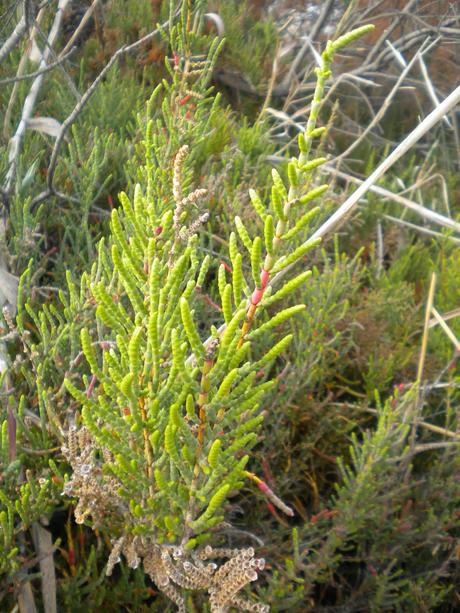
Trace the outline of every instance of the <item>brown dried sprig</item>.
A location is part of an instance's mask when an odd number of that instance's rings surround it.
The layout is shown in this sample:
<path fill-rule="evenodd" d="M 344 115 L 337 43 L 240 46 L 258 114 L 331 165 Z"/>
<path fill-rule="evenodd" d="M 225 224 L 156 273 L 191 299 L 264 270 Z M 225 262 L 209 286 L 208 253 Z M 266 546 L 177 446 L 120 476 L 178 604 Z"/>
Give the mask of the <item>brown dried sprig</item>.
<path fill-rule="evenodd" d="M 144 536 L 125 534 L 112 542 L 112 549 L 108 559 L 106 574 L 111 575 L 114 567 L 124 555 L 130 568 L 137 568 L 142 560 L 145 572 L 160 590 L 176 604 L 179 612 L 186 613 L 185 601 L 180 589 L 207 591 L 211 613 L 225 613 L 231 606 L 243 611 L 252 611 L 256 613 L 266 613 L 269 609 L 267 605 L 252 602 L 241 597 L 240 592 L 248 584 L 257 579 L 258 572 L 264 569 L 265 560 L 254 558 L 254 549 L 213 548 L 209 545 L 199 551 L 191 552 L 182 547 L 169 545 L 161 545 Z M 102 472 L 102 463 L 113 461 L 112 454 L 103 448 L 101 460 L 95 456 L 96 447 L 88 429 L 71 426 L 68 431 L 66 446 L 62 450 L 73 470 L 72 478 L 64 485 L 64 493 L 79 498 L 74 512 L 77 524 L 91 518 L 93 528 L 116 523 L 122 526 L 129 509 L 116 493 L 121 484 L 113 477 Z M 219 566 L 214 560 L 226 560 Z"/>
<path fill-rule="evenodd" d="M 197 552 L 190 552 L 181 547 L 155 544 L 145 537 L 137 536 L 123 536 L 114 543 L 107 567 L 107 574 L 110 575 L 115 564 L 120 561 L 121 554 L 125 555 L 129 567 L 137 568 L 141 559 L 146 573 L 161 591 L 177 605 L 179 612 L 186 612 L 185 601 L 179 588 L 187 590 L 205 590 L 209 595 L 210 609 L 212 613 L 225 613 L 231 606 L 243 611 L 251 611 L 255 613 L 266 613 L 270 608 L 266 605 L 246 600 L 238 594 L 246 585 L 257 579 L 257 571 L 263 571 L 265 560 L 254 558 L 253 548 L 241 549 L 214 549 L 210 545 Z M 219 567 L 212 559 L 226 559 Z"/>
<path fill-rule="evenodd" d="M 188 145 L 183 145 L 178 151 L 175 157 L 173 171 L 173 196 L 176 204 L 180 202 L 183 197 L 182 192 L 183 172 L 183 168 L 186 157 L 188 155 L 189 149 Z"/>
<path fill-rule="evenodd" d="M 173 195 L 175 203 L 173 218 L 173 227 L 175 238 L 169 256 L 170 267 L 174 260 L 174 255 L 179 241 L 187 242 L 207 220 L 210 215 L 206 212 L 201 214 L 187 225 L 182 225 L 187 209 L 192 205 L 198 206 L 198 202 L 207 195 L 207 190 L 203 188 L 197 188 L 184 197 L 183 182 L 183 173 L 185 161 L 189 151 L 188 145 L 182 145 L 175 156 L 173 170 Z"/>
<path fill-rule="evenodd" d="M 77 431 L 76 426 L 70 426 L 67 437 L 67 445 L 61 449 L 68 460 L 73 470 L 72 478 L 65 484 L 63 494 L 78 497 L 78 502 L 74 512 L 76 522 L 81 524 L 91 516 L 93 528 L 104 526 L 109 519 L 113 522 L 117 520 L 121 521 L 127 510 L 127 506 L 116 493 L 121 484 L 112 476 L 103 474 L 102 467 L 103 462 L 109 462 L 113 460 L 109 451 L 104 448 L 102 461 L 95 458 L 95 445 L 89 432 L 85 427 Z"/>
<path fill-rule="evenodd" d="M 187 242 L 192 236 L 196 234 L 199 228 L 207 221 L 209 217 L 209 213 L 205 212 L 198 217 L 189 227 L 184 226 L 180 229 L 179 233 L 179 237 L 180 237 L 182 241 Z M 196 190 L 201 191 L 206 192 L 206 190 Z"/>

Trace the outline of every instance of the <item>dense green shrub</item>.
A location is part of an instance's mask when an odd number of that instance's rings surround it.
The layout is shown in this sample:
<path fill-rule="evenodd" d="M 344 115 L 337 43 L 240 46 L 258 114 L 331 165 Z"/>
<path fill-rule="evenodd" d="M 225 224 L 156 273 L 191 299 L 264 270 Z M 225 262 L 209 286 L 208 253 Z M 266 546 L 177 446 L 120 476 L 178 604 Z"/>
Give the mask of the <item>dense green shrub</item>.
<path fill-rule="evenodd" d="M 184 610 L 215 610 L 232 605 L 242 609 L 304 611 L 455 610 L 458 577 L 458 375 L 450 342 L 439 327 L 430 331 L 424 378 L 450 385 L 420 388 L 416 379 L 429 273 L 439 271 L 435 304 L 441 313 L 458 307 L 458 249 L 447 241 L 400 246 L 381 266 L 371 243 L 375 214 L 361 217 L 356 234 L 365 246 L 358 250 L 339 238 L 312 252 L 308 238 L 334 208 L 316 168 L 323 162 L 315 156 L 319 104 L 333 51 L 349 39 L 328 47 L 306 133 L 299 138 L 300 151 L 271 172 L 264 157 L 273 152 L 265 119 L 252 123 L 227 107 L 209 84 L 220 46 L 210 35 L 198 35 L 199 14 L 183 3 L 181 15 L 158 45 L 167 62 L 139 70 L 133 61 L 111 71 L 73 130 L 58 163 L 55 181 L 68 199 L 52 196 L 36 207 L 30 201 L 43 187 L 48 154 L 41 134 L 30 134 L 22 155 L 18 189 L 11 199 L 5 245 L 11 270 L 21 275 L 16 321 L 6 314 L 2 327 L 11 362 L 2 386 L 0 468 L 0 604 L 11 609 L 30 587 L 37 602 L 45 606 L 53 587 L 39 584 L 48 554 L 38 536 L 44 525 L 52 543 L 59 610 L 174 610 L 167 596 Z M 222 61 L 251 67 L 258 82 L 265 67 L 258 60 L 275 41 L 273 25 L 260 24 L 248 46 L 238 48 L 236 27 L 228 29 L 229 51 Z M 132 25 L 121 22 L 116 1 L 104 34 L 130 41 L 152 17 L 153 3 L 132 3 Z M 89 60 L 110 52 L 95 35 L 83 48 L 81 86 Z M 59 78 L 48 77 L 58 92 L 49 111 L 67 113 L 73 105 Z M 295 262 L 297 267 L 275 288 L 270 285 L 274 273 Z M 259 573 L 255 594 L 242 590 Z M 0 168 L 9 166 L 3 143 Z M 250 19 L 241 11 L 233 24 Z"/>

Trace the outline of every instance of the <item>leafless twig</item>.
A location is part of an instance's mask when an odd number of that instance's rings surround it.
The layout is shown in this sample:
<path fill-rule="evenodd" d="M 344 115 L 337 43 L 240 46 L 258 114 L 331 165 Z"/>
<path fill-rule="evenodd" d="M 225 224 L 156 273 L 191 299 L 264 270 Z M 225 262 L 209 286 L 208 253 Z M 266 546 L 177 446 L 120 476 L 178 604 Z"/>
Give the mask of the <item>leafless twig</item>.
<path fill-rule="evenodd" d="M 32 207 L 37 205 L 44 200 L 55 194 L 53 183 L 59 154 L 67 132 L 84 108 L 96 90 L 99 84 L 122 55 L 133 52 L 141 46 L 153 39 L 160 31 L 168 27 L 169 21 L 163 24 L 158 28 L 148 34 L 137 41 L 129 45 L 125 45 L 116 51 L 109 61 L 93 82 L 85 92 L 70 114 L 61 125 L 61 130 L 55 141 L 50 161 L 47 172 L 47 189 L 33 199 L 31 205 Z"/>
<path fill-rule="evenodd" d="M 37 77 L 47 73 L 51 71 L 58 66 L 68 60 L 76 51 L 78 47 L 74 46 L 64 55 L 54 62 L 49 64 L 44 68 L 31 73 L 26 74 L 8 78 L 0 80 L 0 86 L 23 81 Z"/>
<path fill-rule="evenodd" d="M 0 63 L 10 54 L 19 43 L 23 37 L 28 31 L 30 26 L 30 13 L 26 10 L 21 18 L 18 22 L 15 28 L 11 34 L 0 49 Z M 39 10 L 48 4 L 48 0 L 47 0 L 39 5 L 38 10 Z"/>
<path fill-rule="evenodd" d="M 10 36 L 3 45 L 0 49 L 0 63 L 8 56 L 19 43 L 22 38 L 25 34 L 27 30 L 25 17 L 23 16 L 17 24 Z"/>
<path fill-rule="evenodd" d="M 404 207 L 414 212 L 423 218 L 438 225 L 460 233 L 460 223 L 448 217 L 442 215 L 407 198 L 376 185 L 371 185 L 368 190 L 381 196 L 385 199 L 391 200 L 400 204 Z M 362 185 L 364 182 L 360 179 L 348 173 L 336 169 L 332 164 L 328 163 L 323 166 L 324 171 L 357 185 Z"/>
<path fill-rule="evenodd" d="M 444 235 L 441 233 L 422 226 L 417 225 L 396 217 L 389 215 L 384 214 L 384 217 L 390 221 L 399 225 L 403 226 L 420 233 L 437 238 L 447 239 L 459 245 L 460 245 L 460 239 L 455 236 L 449 235 Z"/>
<path fill-rule="evenodd" d="M 16 132 L 10 141 L 9 148 L 9 169 L 6 177 L 5 190 L 8 194 L 12 190 L 16 176 L 22 142 L 27 126 L 27 121 L 33 113 L 36 101 L 43 79 L 43 73 L 35 78 L 24 103 L 21 119 L 17 128 Z M 52 47 L 56 40 L 62 25 L 64 11 L 70 0 L 60 0 L 48 37 L 49 47 Z M 47 61 L 50 53 L 49 48 L 44 51 L 39 69 L 42 70 L 47 66 Z"/>
<path fill-rule="evenodd" d="M 16 76 L 19 77 L 25 73 L 27 63 L 31 56 L 36 46 L 35 40 L 39 25 L 43 19 L 46 11 L 43 7 L 38 13 L 36 17 L 32 28 L 29 34 L 29 39 L 26 45 L 17 69 Z M 4 114 L 3 127 L 3 135 L 6 141 L 10 139 L 10 130 L 9 128 L 14 107 L 19 91 L 19 82 L 15 82 L 13 87 L 7 108 Z"/>
<path fill-rule="evenodd" d="M 88 8 L 84 14 L 79 24 L 66 44 L 63 50 L 58 54 L 61 59 L 72 46 L 78 38 L 84 28 L 91 17 L 100 1 L 101 0 L 93 0 L 92 4 Z"/>

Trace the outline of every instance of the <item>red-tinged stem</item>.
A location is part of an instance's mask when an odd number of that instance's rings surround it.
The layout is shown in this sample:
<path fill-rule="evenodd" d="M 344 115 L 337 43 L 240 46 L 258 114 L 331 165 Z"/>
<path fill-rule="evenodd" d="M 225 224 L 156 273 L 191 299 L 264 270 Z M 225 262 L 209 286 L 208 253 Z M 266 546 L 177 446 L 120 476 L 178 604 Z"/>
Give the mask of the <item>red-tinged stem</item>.
<path fill-rule="evenodd" d="M 248 471 L 245 471 L 245 476 L 255 482 L 257 486 L 271 502 L 276 507 L 282 511 L 287 515 L 291 517 L 294 516 L 294 511 L 283 502 L 269 487 L 265 482 L 254 474 Z"/>
<path fill-rule="evenodd" d="M 238 349 L 242 346 L 251 327 L 259 304 L 263 297 L 269 281 L 270 275 L 269 270 L 263 268 L 260 275 L 260 287 L 256 287 L 253 292 L 251 299 L 241 331 L 241 336 L 238 345 Z"/>
<path fill-rule="evenodd" d="M 97 379 L 96 375 L 93 374 L 90 380 L 86 393 L 87 398 L 90 398 L 91 396 L 97 381 Z"/>

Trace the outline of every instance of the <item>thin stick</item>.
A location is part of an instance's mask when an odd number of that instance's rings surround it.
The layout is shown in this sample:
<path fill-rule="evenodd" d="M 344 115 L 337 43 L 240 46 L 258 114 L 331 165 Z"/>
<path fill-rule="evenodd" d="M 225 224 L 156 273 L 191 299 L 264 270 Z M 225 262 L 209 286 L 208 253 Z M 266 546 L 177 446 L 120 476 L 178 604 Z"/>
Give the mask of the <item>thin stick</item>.
<path fill-rule="evenodd" d="M 436 282 L 436 274 L 432 272 L 432 274 L 425 313 L 424 329 L 423 332 L 422 343 L 417 373 L 417 382 L 418 386 L 420 386 L 423 374 L 424 367 L 426 355 L 430 317 L 433 307 L 434 293 Z"/>
<path fill-rule="evenodd" d="M 413 453 L 415 446 L 416 435 L 422 402 L 422 388 L 421 384 L 422 380 L 425 362 L 429 330 L 430 315 L 432 310 L 433 304 L 436 281 L 436 274 L 432 273 L 431 281 L 427 301 L 425 312 L 425 316 L 423 334 L 417 373 L 416 384 L 416 391 L 415 402 L 409 404 L 409 410 L 413 410 L 413 416 L 411 432 L 409 440 L 410 447 Z M 411 464 L 408 464 L 403 482 L 407 483 L 410 473 Z"/>
<path fill-rule="evenodd" d="M 38 13 L 33 26 L 29 34 L 29 38 L 17 69 L 16 76 L 19 77 L 23 75 L 26 69 L 27 62 L 31 54 L 37 32 L 37 28 L 41 22 L 46 12 L 45 9 L 41 9 Z M 19 83 L 15 83 L 12 89 L 11 95 L 4 115 L 3 126 L 3 135 L 5 139 L 9 141 L 10 137 L 10 128 L 11 118 L 19 90 Z"/>
<path fill-rule="evenodd" d="M 9 37 L 0 49 L 0 63 L 7 57 L 18 44 L 26 32 L 27 32 L 30 25 L 28 22 L 28 16 L 24 14 L 17 24 L 15 28 Z M 38 6 L 37 11 L 39 11 L 48 4 L 48 0 L 46 0 Z"/>
<path fill-rule="evenodd" d="M 432 307 L 431 312 L 445 333 L 451 341 L 455 347 L 458 353 L 460 351 L 460 342 L 442 317 L 434 307 Z M 428 323 L 428 329 L 430 326 L 430 320 Z"/>
<path fill-rule="evenodd" d="M 392 200 L 413 211 L 425 219 L 443 227 L 446 227 L 460 233 L 460 223 L 427 208 L 422 205 L 400 195 L 379 186 L 374 185 L 369 187 L 369 190 L 386 198 Z M 320 170 L 325 171 L 345 180 L 361 186 L 364 182 L 360 179 L 342 171 L 339 171 L 329 164 L 325 164 Z"/>
<path fill-rule="evenodd" d="M 273 92 L 274 85 L 278 72 L 278 65 L 279 47 L 277 47 L 273 59 L 271 76 L 269 82 L 265 99 L 260 112 L 256 121 L 256 124 L 260 122 L 270 102 L 271 97 Z"/>
<path fill-rule="evenodd" d="M 450 430 L 430 423 L 425 421 L 414 421 L 413 424 L 422 427 L 435 433 L 440 434 L 453 439 L 460 442 L 460 434 Z M 367 412 L 374 414 L 379 414 L 379 410 L 367 407 L 363 409 Z M 352 404 L 346 403 L 346 406 L 352 408 L 356 408 L 356 406 Z M 344 405 L 341 403 L 333 403 L 342 406 Z"/>
<path fill-rule="evenodd" d="M 22 38 L 26 32 L 26 21 L 24 15 L 16 26 L 14 30 L 8 38 L 0 49 L 0 63 L 8 56 L 19 43 Z"/>
<path fill-rule="evenodd" d="M 63 63 L 73 55 L 77 49 L 75 45 L 66 54 L 61 57 L 56 61 L 48 65 L 44 68 L 28 74 L 12 77 L 0 80 L 0 86 L 23 81 L 40 76 L 47 73 L 51 71 L 58 66 Z"/>
<path fill-rule="evenodd" d="M 377 222 L 376 232 L 377 254 L 377 278 L 380 277 L 381 273 L 383 269 L 384 257 L 384 243 L 382 225 L 380 219 Z"/>
<path fill-rule="evenodd" d="M 418 60 L 423 78 L 425 82 L 427 89 L 429 95 L 435 106 L 439 106 L 439 99 L 431 81 L 424 61 L 422 55 L 418 55 Z M 450 129 L 452 129 L 452 125 L 447 116 L 446 115 L 443 119 Z"/>
<path fill-rule="evenodd" d="M 460 316 L 460 308 L 457 308 L 453 310 L 443 314 L 441 316 L 443 319 L 443 321 L 447 321 L 456 317 Z M 437 321 L 434 318 L 430 320 L 429 327 L 433 327 L 437 325 Z"/>
<path fill-rule="evenodd" d="M 81 20 L 78 26 L 65 46 L 63 50 L 59 53 L 59 58 L 62 58 L 66 53 L 68 49 L 70 49 L 91 17 L 93 13 L 100 1 L 101 0 L 94 0 L 90 6 L 86 11 Z"/>
<path fill-rule="evenodd" d="M 459 445 L 459 442 L 449 441 L 445 441 L 443 442 L 436 442 L 424 444 L 416 445 L 412 453 L 414 454 L 426 451 L 434 450 L 438 449 L 447 448 Z"/>
<path fill-rule="evenodd" d="M 88 102 L 105 76 L 122 55 L 133 51 L 153 38 L 161 31 L 165 29 L 169 24 L 169 20 L 156 29 L 132 44 L 123 46 L 117 50 L 106 65 L 83 95 L 70 114 L 62 124 L 60 131 L 55 141 L 50 161 L 47 172 L 47 189 L 32 200 L 31 206 L 35 206 L 50 196 L 54 194 L 53 182 L 59 153 L 65 138 L 67 132 Z"/>
<path fill-rule="evenodd" d="M 460 244 L 460 239 L 454 236 L 448 235 L 444 235 L 441 233 L 406 221 L 390 215 L 384 215 L 385 219 L 386 219 L 397 224 L 408 228 L 420 233 L 430 236 L 449 240 L 457 244 Z"/>
<path fill-rule="evenodd" d="M 57 66 L 64 78 L 66 80 L 70 90 L 71 90 L 77 100 L 80 100 L 81 96 L 78 90 L 71 77 L 67 72 L 61 62 Z M 37 26 L 37 31 L 41 38 L 44 42 L 45 46 L 49 51 L 49 55 L 47 61 L 51 60 L 56 61 L 59 59 L 53 48 L 49 43 L 45 35 L 39 26 Z M 64 0 L 64 2 L 71 2 L 71 0 Z"/>
<path fill-rule="evenodd" d="M 12 190 L 16 176 L 22 142 L 27 126 L 27 122 L 34 110 L 36 101 L 43 79 L 43 75 L 36 77 L 25 100 L 21 118 L 15 134 L 10 141 L 9 148 L 9 169 L 6 178 L 5 188 L 8 193 Z M 60 31 L 63 19 L 63 14 L 69 0 L 60 0 L 47 40 L 48 44 L 48 48 L 44 51 L 40 65 L 40 70 L 46 67 L 50 51 Z"/>

